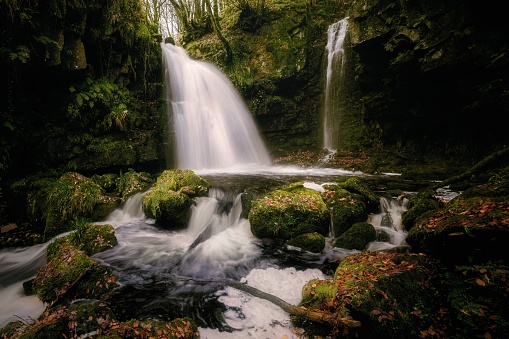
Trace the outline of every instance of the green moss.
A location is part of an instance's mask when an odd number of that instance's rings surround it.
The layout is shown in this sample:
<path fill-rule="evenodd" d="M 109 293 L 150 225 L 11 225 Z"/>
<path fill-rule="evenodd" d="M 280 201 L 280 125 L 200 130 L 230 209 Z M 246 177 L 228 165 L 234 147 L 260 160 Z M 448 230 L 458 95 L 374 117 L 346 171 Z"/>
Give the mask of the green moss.
<path fill-rule="evenodd" d="M 350 177 L 346 181 L 339 184 L 340 187 L 350 192 L 355 193 L 361 195 L 363 201 L 366 206 L 368 212 L 373 213 L 378 212 L 380 203 L 380 199 L 375 193 L 367 184 L 362 178 L 354 177 Z"/>
<path fill-rule="evenodd" d="M 122 198 L 123 201 L 126 201 L 129 196 L 135 193 L 144 191 L 148 189 L 153 182 L 153 180 L 150 174 L 145 172 L 137 172 L 130 168 L 127 172 L 121 173 L 117 183 L 117 190 Z"/>
<path fill-rule="evenodd" d="M 190 208 L 193 204 L 192 198 L 206 194 L 210 186 L 208 182 L 198 176 L 190 170 L 166 170 L 158 177 L 154 186 L 144 195 L 142 203 L 145 214 L 150 218 L 155 218 L 160 225 L 164 227 L 179 228 L 185 227 L 190 217 Z"/>
<path fill-rule="evenodd" d="M 431 192 L 425 191 L 419 193 L 415 195 L 411 195 L 407 198 L 409 199 L 408 210 L 403 213 L 402 218 L 402 222 L 406 229 L 410 230 L 414 225 L 416 218 L 426 212 L 435 210 L 444 206 Z"/>
<path fill-rule="evenodd" d="M 309 233 L 303 234 L 289 240 L 286 245 L 288 245 L 300 248 L 304 251 L 307 251 L 313 253 L 318 253 L 322 252 L 325 246 L 325 237 L 317 232 L 312 232 L 314 233 Z"/>
<path fill-rule="evenodd" d="M 109 205 L 109 211 L 115 208 L 114 199 L 106 196 L 102 188 L 90 179 L 74 172 L 68 172 L 55 181 L 50 185 L 45 193 L 46 199 L 45 213 L 46 221 L 45 238 L 51 237 L 66 230 L 63 226 L 70 221 L 79 217 L 91 217 L 98 205 L 105 204 Z"/>
<path fill-rule="evenodd" d="M 254 201 L 248 216 L 254 234 L 258 237 L 274 237 L 282 239 L 289 239 L 305 233 L 309 233 L 316 232 L 323 235 L 327 235 L 329 228 L 329 213 L 320 195 L 317 191 L 306 188 L 300 183 L 295 183 L 281 189 L 270 192 L 265 196 Z"/>
<path fill-rule="evenodd" d="M 348 191 L 335 185 L 326 186 L 326 192 L 323 194 L 325 202 L 332 216 L 333 230 L 335 236 L 339 236 L 350 228 L 354 223 L 366 221 L 368 216 L 366 206 L 361 195 L 354 193 Z"/>
<path fill-rule="evenodd" d="M 447 326 L 445 322 L 440 325 L 438 318 L 442 302 L 439 292 L 442 287 L 435 273 L 438 268 L 437 263 L 423 255 L 409 255 L 382 253 L 363 253 L 348 256 L 340 263 L 334 275 L 334 280 L 318 280 L 309 282 L 303 289 L 303 299 L 300 305 L 315 310 L 343 318 L 350 317 L 361 322 L 362 326 L 354 333 L 349 333 L 353 336 L 388 338 L 418 337 L 422 330 L 426 330 L 432 326 L 439 332 Z"/>
<path fill-rule="evenodd" d="M 140 321 L 135 319 L 121 323 L 113 329 L 107 334 L 97 336 L 98 339 L 108 339 L 132 337 L 151 338 L 184 339 L 196 339 L 200 338 L 197 326 L 193 320 L 189 318 L 178 318 L 168 322 L 164 321 L 150 320 L 149 319 Z"/>
<path fill-rule="evenodd" d="M 499 260 L 507 257 L 503 251 L 504 245 L 509 239 L 509 231 L 506 226 L 506 221 L 509 216 L 508 202 L 507 198 L 465 198 L 458 196 L 440 209 L 427 212 L 416 219 L 415 225 L 408 233 L 406 241 L 413 247 L 414 251 L 420 251 L 431 254 L 449 264 L 472 263 L 488 260 Z"/>
<path fill-rule="evenodd" d="M 351 250 L 354 249 L 360 250 L 364 250 L 369 243 L 377 239 L 376 231 L 374 227 L 370 224 L 365 222 L 356 223 L 338 238 L 334 241 L 334 247 L 342 248 Z"/>
<path fill-rule="evenodd" d="M 85 252 L 65 241 L 60 241 L 55 253 L 51 256 L 47 264 L 39 269 L 33 283 L 33 290 L 41 301 L 49 303 L 59 298 L 71 299 L 82 298 L 96 299 L 116 286 L 115 278 L 109 274 L 107 270 L 90 259 Z M 67 292 L 72 288 L 72 293 Z"/>
<path fill-rule="evenodd" d="M 61 248 L 71 246 L 75 247 L 89 256 L 91 256 L 96 253 L 109 249 L 117 245 L 117 241 L 115 236 L 113 227 L 110 225 L 96 225 L 91 223 L 85 219 L 76 219 L 71 224 L 71 230 L 70 234 L 53 239 L 48 245 L 46 252 L 48 260 L 53 259 L 59 255 Z"/>

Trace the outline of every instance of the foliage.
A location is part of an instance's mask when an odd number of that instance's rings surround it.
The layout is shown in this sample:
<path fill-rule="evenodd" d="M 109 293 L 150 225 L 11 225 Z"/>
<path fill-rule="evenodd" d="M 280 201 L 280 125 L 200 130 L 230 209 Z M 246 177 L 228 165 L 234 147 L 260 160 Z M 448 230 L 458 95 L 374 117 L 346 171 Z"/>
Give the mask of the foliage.
<path fill-rule="evenodd" d="M 58 180 L 52 182 L 45 193 L 46 204 L 44 215 L 46 219 L 46 224 L 45 237 L 50 237 L 63 231 L 62 226 L 71 221 L 79 217 L 91 217 L 96 206 L 100 204 L 108 204 L 112 202 L 112 199 L 104 195 L 102 188 L 90 179 L 74 172 L 68 172 L 60 177 Z"/>
<path fill-rule="evenodd" d="M 132 98 L 131 94 L 128 90 L 117 85 L 104 78 L 95 80 L 88 77 L 79 91 L 73 85 L 69 89 L 70 93 L 74 96 L 67 109 L 67 116 L 72 119 L 78 120 L 84 127 L 92 122 L 96 124 L 95 130 L 107 131 L 114 127 L 118 128 L 121 132 L 128 129 L 138 117 L 136 112 L 130 110 Z"/>

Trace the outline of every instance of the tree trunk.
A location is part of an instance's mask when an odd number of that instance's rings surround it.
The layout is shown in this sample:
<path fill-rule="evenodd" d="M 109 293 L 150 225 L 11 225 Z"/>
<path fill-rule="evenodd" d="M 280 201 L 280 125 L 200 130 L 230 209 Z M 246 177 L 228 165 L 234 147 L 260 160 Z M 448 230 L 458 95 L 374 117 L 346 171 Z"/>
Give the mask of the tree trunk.
<path fill-rule="evenodd" d="M 276 305 L 291 315 L 299 316 L 307 319 L 311 321 L 329 325 L 334 327 L 335 326 L 340 325 L 352 328 L 356 328 L 361 327 L 361 322 L 359 321 L 343 318 L 337 318 L 329 313 L 312 311 L 304 308 L 292 305 L 277 297 L 242 283 L 227 280 L 226 285 L 248 293 L 252 295 L 269 301 Z"/>

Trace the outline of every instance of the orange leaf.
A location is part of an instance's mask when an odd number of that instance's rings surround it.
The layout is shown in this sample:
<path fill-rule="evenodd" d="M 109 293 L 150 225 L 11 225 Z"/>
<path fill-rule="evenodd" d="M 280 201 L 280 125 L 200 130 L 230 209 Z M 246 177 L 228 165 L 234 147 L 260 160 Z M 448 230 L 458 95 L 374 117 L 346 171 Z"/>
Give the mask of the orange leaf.
<path fill-rule="evenodd" d="M 372 314 L 376 315 L 380 315 L 382 313 L 378 310 L 374 310 L 373 309 Z"/>
<path fill-rule="evenodd" d="M 483 286 L 485 286 L 486 285 L 484 281 L 480 279 L 476 279 L 477 284 Z"/>

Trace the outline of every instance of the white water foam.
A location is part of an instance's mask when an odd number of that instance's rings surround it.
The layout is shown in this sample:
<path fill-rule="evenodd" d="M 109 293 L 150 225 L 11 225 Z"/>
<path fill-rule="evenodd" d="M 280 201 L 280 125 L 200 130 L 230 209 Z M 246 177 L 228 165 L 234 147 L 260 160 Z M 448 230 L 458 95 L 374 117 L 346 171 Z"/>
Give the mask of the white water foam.
<path fill-rule="evenodd" d="M 208 328 L 199 328 L 200 337 L 206 339 L 223 339 L 252 338 L 256 339 L 275 338 L 289 338 L 295 339 L 300 337 L 292 327 L 289 314 L 272 303 L 230 287 L 216 292 L 220 300 L 227 309 L 224 315 L 226 321 L 235 331 L 230 333 Z M 276 296 L 295 306 L 301 301 L 302 289 L 307 282 L 313 279 L 327 279 L 319 269 L 308 269 L 300 272 L 294 268 L 279 269 L 270 267 L 266 269 L 254 269 L 245 277 L 241 281 L 252 287 Z"/>

